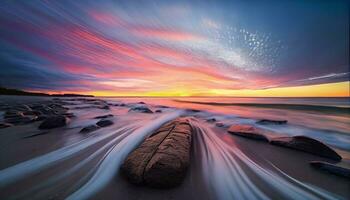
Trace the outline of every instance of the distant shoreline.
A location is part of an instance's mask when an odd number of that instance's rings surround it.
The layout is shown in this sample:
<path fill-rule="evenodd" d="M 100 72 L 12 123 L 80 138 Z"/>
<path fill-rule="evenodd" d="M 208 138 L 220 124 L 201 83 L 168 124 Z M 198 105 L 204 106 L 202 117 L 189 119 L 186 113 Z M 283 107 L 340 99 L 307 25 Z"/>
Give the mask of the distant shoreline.
<path fill-rule="evenodd" d="M 0 95 L 4 95 L 21 96 L 35 96 L 52 97 L 95 97 L 92 95 L 74 94 L 55 94 L 37 93 L 24 91 L 15 89 L 11 89 L 0 87 Z"/>
<path fill-rule="evenodd" d="M 279 103 L 275 104 L 267 103 L 233 103 L 213 102 L 199 102 L 195 101 L 177 100 L 173 100 L 177 102 L 199 104 L 223 106 L 241 106 L 246 107 L 267 108 L 285 109 L 290 110 L 306 110 L 318 112 L 323 112 L 341 114 L 349 115 L 350 113 L 350 107 L 340 107 L 334 106 L 314 105 L 293 104 L 285 104 Z"/>

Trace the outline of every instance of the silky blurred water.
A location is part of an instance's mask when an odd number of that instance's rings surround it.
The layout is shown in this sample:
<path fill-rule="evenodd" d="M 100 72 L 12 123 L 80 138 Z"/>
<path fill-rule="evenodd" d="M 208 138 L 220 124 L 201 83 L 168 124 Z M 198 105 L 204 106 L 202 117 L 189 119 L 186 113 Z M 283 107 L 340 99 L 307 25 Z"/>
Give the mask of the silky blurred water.
<path fill-rule="evenodd" d="M 350 161 L 350 147 L 349 114 L 345 112 L 322 112 L 314 108 L 299 110 L 265 107 L 237 106 L 232 103 L 251 103 L 280 104 L 284 103 L 347 108 L 348 99 L 294 99 L 274 98 L 268 99 L 258 98 L 142 98 L 102 98 L 110 104 L 110 110 L 106 110 L 94 108 L 82 109 L 76 109 L 75 106 L 83 106 L 87 102 L 71 101 L 77 105 L 67 105 L 76 116 L 66 127 L 51 130 L 49 133 L 28 139 L 23 139 L 27 136 L 37 132 L 37 125 L 19 126 L 0 130 L 1 144 L 0 159 L 0 197 L 6 199 L 44 199 L 48 198 L 89 199 L 98 194 L 103 196 L 104 189 L 112 184 L 114 188 L 121 188 L 118 192 L 112 189 L 109 196 L 124 198 L 128 195 L 149 195 L 149 199 L 153 198 L 154 192 L 142 192 L 138 194 L 127 194 L 124 189 L 131 187 L 115 180 L 118 175 L 119 168 L 126 156 L 145 138 L 164 123 L 180 116 L 191 116 L 191 123 L 195 130 L 194 136 L 192 165 L 197 166 L 188 173 L 196 176 L 190 178 L 190 185 L 196 185 L 203 184 L 203 187 L 189 193 L 180 188 L 178 194 L 173 197 L 177 199 L 183 195 L 189 198 L 193 198 L 192 193 L 200 193 L 205 190 L 212 196 L 219 199 L 269 199 L 273 198 L 294 199 L 347 199 L 344 196 L 334 193 L 310 183 L 306 183 L 286 172 L 266 158 L 262 159 L 255 155 L 250 155 L 241 143 L 236 143 L 236 138 L 227 133 L 225 129 L 234 124 L 250 124 L 270 131 L 268 137 L 272 137 L 288 135 L 305 135 L 319 140 L 331 146 L 342 155 L 344 163 Z M 86 134 L 79 133 L 79 129 L 99 121 L 93 117 L 107 114 L 113 114 L 112 120 L 114 125 Z M 50 100 L 50 98 L 30 97 L 2 96 L 0 99 L 2 104 L 27 103 L 37 101 Z M 278 119 L 289 120 L 286 125 L 259 125 L 255 123 L 260 119 Z M 134 106 L 147 106 L 153 111 L 160 110 L 163 112 L 150 114 L 128 112 L 129 108 Z M 213 118 L 225 125 L 221 128 L 215 127 L 215 123 L 205 122 Z M 230 104 L 216 105 L 211 103 L 213 102 Z M 114 105 L 124 103 L 125 107 Z M 38 151 L 33 151 L 33 147 L 38 147 Z M 203 177 L 203 183 L 198 177 Z"/>

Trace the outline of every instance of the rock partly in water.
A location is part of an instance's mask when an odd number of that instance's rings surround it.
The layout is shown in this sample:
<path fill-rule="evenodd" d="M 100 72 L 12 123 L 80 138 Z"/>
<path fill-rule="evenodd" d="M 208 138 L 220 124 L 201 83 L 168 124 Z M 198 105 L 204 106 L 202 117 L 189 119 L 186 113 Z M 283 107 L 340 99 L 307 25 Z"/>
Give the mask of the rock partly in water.
<path fill-rule="evenodd" d="M 162 113 L 162 110 L 158 110 L 160 109 L 156 110 L 155 109 L 155 113 Z"/>
<path fill-rule="evenodd" d="M 37 116 L 42 115 L 42 112 L 33 110 L 29 111 L 27 111 L 23 112 L 23 115 L 33 115 Z"/>
<path fill-rule="evenodd" d="M 52 116 L 47 118 L 39 125 L 39 129 L 50 129 L 55 128 L 62 127 L 66 125 L 68 120 L 67 119 L 66 117 L 61 115 L 56 115 L 58 116 Z"/>
<path fill-rule="evenodd" d="M 12 124 L 8 123 L 0 123 L 0 128 L 5 128 L 13 126 Z"/>
<path fill-rule="evenodd" d="M 152 113 L 154 112 L 147 107 L 145 106 L 136 106 L 131 108 L 130 107 L 129 112 L 133 112 L 148 113 Z"/>
<path fill-rule="evenodd" d="M 221 122 L 217 122 L 215 125 L 218 127 L 224 127 L 224 124 Z"/>
<path fill-rule="evenodd" d="M 202 112 L 200 110 L 194 109 L 185 109 L 189 112 L 195 112 L 193 113 Z"/>
<path fill-rule="evenodd" d="M 214 118 L 210 118 L 205 121 L 209 122 L 216 122 L 216 119 Z"/>
<path fill-rule="evenodd" d="M 103 119 L 99 121 L 95 124 L 98 125 L 100 127 L 104 127 L 109 126 L 115 123 L 112 122 L 114 121 Z"/>
<path fill-rule="evenodd" d="M 4 121 L 7 123 L 9 123 L 17 125 L 21 124 L 25 124 L 30 123 L 36 120 L 36 116 L 34 117 L 22 116 L 24 117 L 13 118 L 9 118 Z"/>
<path fill-rule="evenodd" d="M 111 108 L 107 105 L 105 105 L 98 108 L 103 109 L 109 110 Z"/>
<path fill-rule="evenodd" d="M 259 120 L 255 123 L 259 124 L 264 125 L 271 125 L 269 124 L 274 125 L 278 125 L 287 124 L 287 120 L 274 120 L 264 119 L 260 119 L 262 120 Z"/>
<path fill-rule="evenodd" d="M 325 171 L 329 173 L 344 177 L 349 178 L 350 178 L 350 169 L 348 168 L 346 168 L 336 165 L 326 162 L 320 161 L 312 161 L 311 160 L 310 165 L 317 169 Z"/>
<path fill-rule="evenodd" d="M 281 137 L 275 138 L 270 141 L 271 144 L 290 148 L 310 153 L 320 156 L 339 161 L 343 158 L 332 149 L 323 143 L 315 139 L 304 136 L 295 136 L 293 137 Z"/>
<path fill-rule="evenodd" d="M 95 125 L 90 125 L 88 126 L 87 126 L 80 130 L 80 133 L 87 133 L 92 132 L 100 128 L 99 126 Z"/>
<path fill-rule="evenodd" d="M 13 118 L 23 117 L 24 116 L 23 112 L 14 110 L 7 110 L 4 115 L 4 119 Z"/>
<path fill-rule="evenodd" d="M 228 130 L 228 132 L 236 135 L 252 139 L 256 140 L 265 141 L 269 141 L 267 137 L 263 134 L 264 131 L 260 129 L 250 125 L 232 125 Z"/>
<path fill-rule="evenodd" d="M 183 180 L 186 174 L 187 169 L 189 165 L 192 134 L 192 129 L 187 119 L 178 119 L 164 125 L 157 130 L 129 155 L 122 166 L 122 171 L 129 181 L 135 184 L 144 184 L 152 187 L 161 188 L 167 188 L 179 185 Z"/>
<path fill-rule="evenodd" d="M 73 114 L 75 113 L 65 113 L 61 115 L 65 116 L 69 118 L 72 118 L 77 117 Z"/>
<path fill-rule="evenodd" d="M 112 114 L 106 114 L 108 115 L 103 115 L 95 117 L 94 119 L 102 119 L 109 118 L 115 116 Z"/>

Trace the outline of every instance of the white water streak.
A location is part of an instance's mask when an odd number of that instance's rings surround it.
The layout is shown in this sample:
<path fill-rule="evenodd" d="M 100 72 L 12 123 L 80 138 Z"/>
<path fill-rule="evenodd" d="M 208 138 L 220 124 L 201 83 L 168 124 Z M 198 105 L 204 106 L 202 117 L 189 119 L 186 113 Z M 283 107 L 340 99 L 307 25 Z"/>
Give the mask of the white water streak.
<path fill-rule="evenodd" d="M 260 189 L 256 187 L 254 183 L 246 174 L 237 161 L 241 161 L 268 185 L 275 189 L 279 193 L 284 196 L 284 199 L 310 199 L 310 200 L 323 198 L 326 199 L 339 199 L 340 197 L 312 186 L 304 184 L 283 173 L 283 175 L 288 177 L 289 181 L 277 174 L 260 166 L 243 153 L 241 150 L 236 147 L 227 144 L 210 129 L 195 121 L 191 122 L 197 127 L 197 137 L 202 140 L 199 144 L 201 145 L 202 152 L 206 152 L 207 158 L 204 158 L 203 168 L 209 185 L 213 188 L 219 199 L 269 199 Z"/>
<path fill-rule="evenodd" d="M 111 151 L 105 158 L 91 179 L 82 187 L 67 198 L 69 200 L 86 199 L 90 197 L 100 190 L 106 185 L 114 178 L 118 171 L 121 164 L 129 153 L 136 148 L 138 144 L 142 142 L 144 138 L 163 124 L 181 115 L 184 111 L 175 111 L 175 112 L 165 115 L 153 121 L 145 126 L 138 129 L 124 139 L 114 147 Z"/>
<path fill-rule="evenodd" d="M 58 162 L 63 161 L 69 158 L 75 154 L 113 135 L 121 131 L 126 130 L 131 128 L 136 125 L 133 124 L 116 130 L 108 134 L 100 135 L 97 137 L 90 137 L 68 146 L 59 149 L 51 152 L 29 160 L 23 162 L 2 170 L 0 172 L 0 187 L 3 187 L 7 185 L 15 182 L 33 173 L 51 166 Z"/>

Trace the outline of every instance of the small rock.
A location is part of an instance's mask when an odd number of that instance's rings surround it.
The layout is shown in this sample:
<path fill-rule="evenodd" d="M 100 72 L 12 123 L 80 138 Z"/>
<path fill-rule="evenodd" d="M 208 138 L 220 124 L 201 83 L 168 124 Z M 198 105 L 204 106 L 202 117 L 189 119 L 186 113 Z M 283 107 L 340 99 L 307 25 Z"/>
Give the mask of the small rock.
<path fill-rule="evenodd" d="M 107 105 L 103 105 L 105 106 L 100 107 L 100 109 L 104 109 L 109 110 L 111 108 Z"/>
<path fill-rule="evenodd" d="M 159 105 L 155 107 L 159 108 L 170 108 L 167 106 L 161 105 Z"/>
<path fill-rule="evenodd" d="M 194 109 L 187 109 L 187 111 L 192 112 L 196 112 L 194 113 L 200 112 L 200 110 Z"/>
<path fill-rule="evenodd" d="M 93 106 L 76 106 L 78 107 L 74 107 L 74 109 L 87 109 L 96 108 Z"/>
<path fill-rule="evenodd" d="M 22 116 L 18 117 L 14 117 L 5 119 L 5 122 L 8 123 L 14 124 L 16 125 L 21 124 L 25 124 L 30 123 L 36 120 L 37 116 Z"/>
<path fill-rule="evenodd" d="M 108 120 L 103 119 L 99 121 L 95 124 L 98 125 L 100 127 L 104 127 L 109 126 L 115 123 L 112 122 L 114 121 Z"/>
<path fill-rule="evenodd" d="M 65 116 L 59 115 L 57 116 L 53 116 L 49 117 L 42 122 L 39 127 L 39 129 L 49 129 L 65 126 L 67 123 L 67 118 Z"/>
<path fill-rule="evenodd" d="M 162 110 L 158 110 L 160 109 L 156 110 L 155 109 L 155 113 L 162 113 Z"/>
<path fill-rule="evenodd" d="M 350 169 L 335 165 L 327 162 L 319 161 L 311 161 L 309 164 L 315 168 L 321 170 L 340 176 L 348 178 L 350 178 Z"/>
<path fill-rule="evenodd" d="M 95 125 L 90 125 L 88 126 L 87 126 L 80 130 L 81 133 L 87 133 L 92 132 L 100 128 L 99 126 Z"/>
<path fill-rule="evenodd" d="M 44 120 L 48 118 L 49 117 L 45 115 L 41 115 L 39 116 L 34 120 L 36 121 L 40 121 Z"/>
<path fill-rule="evenodd" d="M 142 102 L 138 102 L 138 104 L 145 104 L 145 103 L 141 101 Z"/>
<path fill-rule="evenodd" d="M 37 116 L 42 115 L 42 112 L 33 110 L 31 111 L 26 111 L 22 113 L 25 115 L 36 115 Z"/>
<path fill-rule="evenodd" d="M 126 106 L 126 104 L 125 103 L 121 103 L 121 104 L 118 105 L 122 107 Z"/>
<path fill-rule="evenodd" d="M 65 116 L 69 118 L 72 118 L 77 117 L 73 114 L 75 113 L 65 113 L 61 115 Z"/>
<path fill-rule="evenodd" d="M 4 119 L 13 118 L 17 118 L 22 117 L 24 116 L 22 112 L 14 110 L 10 110 L 6 111 L 4 115 Z"/>
<path fill-rule="evenodd" d="M 275 125 L 279 125 L 286 124 L 287 122 L 287 120 L 272 120 L 266 119 L 262 119 L 256 122 L 257 124 L 266 125 L 271 124 Z"/>
<path fill-rule="evenodd" d="M 0 123 L 0 128 L 5 128 L 13 126 L 12 124 L 8 123 Z"/>
<path fill-rule="evenodd" d="M 98 116 L 93 119 L 103 119 L 115 116 L 112 114 L 108 114 L 106 115 Z"/>
<path fill-rule="evenodd" d="M 218 127 L 224 127 L 224 124 L 221 122 L 217 122 L 216 125 Z"/>
<path fill-rule="evenodd" d="M 144 106 L 136 106 L 131 108 L 130 107 L 129 112 L 133 112 L 148 113 L 153 113 L 148 107 Z"/>
<path fill-rule="evenodd" d="M 249 125 L 232 125 L 228 130 L 228 132 L 236 135 L 252 139 L 256 140 L 267 141 L 268 141 L 268 138 L 263 134 L 262 134 L 264 131 L 253 126 Z"/>
<path fill-rule="evenodd" d="M 294 136 L 292 137 L 283 137 L 275 138 L 270 141 L 271 144 L 290 148 L 310 153 L 320 156 L 339 161 L 343 158 L 332 149 L 323 143 L 315 139 L 304 136 Z"/>
<path fill-rule="evenodd" d="M 215 118 L 211 118 L 206 120 L 208 122 L 216 122 L 216 119 Z"/>

